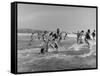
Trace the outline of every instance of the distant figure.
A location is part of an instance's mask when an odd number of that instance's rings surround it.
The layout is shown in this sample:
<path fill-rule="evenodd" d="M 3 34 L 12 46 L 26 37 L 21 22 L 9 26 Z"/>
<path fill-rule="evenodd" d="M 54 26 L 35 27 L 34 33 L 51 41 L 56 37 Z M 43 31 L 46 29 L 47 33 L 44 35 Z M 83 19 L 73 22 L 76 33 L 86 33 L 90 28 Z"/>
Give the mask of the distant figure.
<path fill-rule="evenodd" d="M 93 40 L 95 40 L 95 36 L 96 34 L 95 33 L 95 29 L 92 33 Z"/>
<path fill-rule="evenodd" d="M 42 39 L 41 38 L 41 33 L 38 32 L 37 35 L 38 33 L 38 40 Z"/>
<path fill-rule="evenodd" d="M 46 36 L 46 34 L 49 32 L 45 31 L 44 31 L 42 35 L 42 39 L 45 40 Z"/>
<path fill-rule="evenodd" d="M 64 32 L 61 32 L 59 36 L 59 40 L 64 39 L 65 40 L 67 36 L 67 33 L 63 31 Z"/>
<path fill-rule="evenodd" d="M 88 45 L 89 49 L 90 47 L 90 45 L 88 41 L 89 40 L 91 39 L 90 34 L 90 29 L 88 29 L 88 31 L 86 33 L 85 37 L 85 41 Z"/>
<path fill-rule="evenodd" d="M 83 38 L 82 38 L 84 34 L 84 33 L 83 29 L 79 34 L 79 38 L 78 39 L 79 43 L 83 43 Z"/>
<path fill-rule="evenodd" d="M 57 35 L 61 34 L 60 33 L 60 29 L 58 27 L 57 29 Z"/>
<path fill-rule="evenodd" d="M 67 35 L 66 31 L 65 34 L 64 41 L 66 39 Z"/>
<path fill-rule="evenodd" d="M 77 33 L 77 43 L 79 43 L 80 32 L 78 30 Z"/>
<path fill-rule="evenodd" d="M 41 48 L 40 53 L 43 54 L 47 52 L 48 52 L 48 45 L 49 41 L 47 40 L 45 40 L 42 47 Z"/>
<path fill-rule="evenodd" d="M 33 37 L 34 33 L 32 33 L 30 37 L 29 47 L 30 46 L 32 45 Z"/>

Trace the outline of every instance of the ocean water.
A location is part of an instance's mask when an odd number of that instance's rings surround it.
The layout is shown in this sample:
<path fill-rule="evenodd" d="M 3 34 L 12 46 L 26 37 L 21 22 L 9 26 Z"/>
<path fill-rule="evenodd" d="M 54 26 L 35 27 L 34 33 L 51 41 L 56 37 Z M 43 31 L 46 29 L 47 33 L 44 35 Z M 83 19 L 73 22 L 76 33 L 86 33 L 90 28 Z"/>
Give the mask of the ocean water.
<path fill-rule="evenodd" d="M 40 52 L 40 46 L 42 46 L 42 42 L 41 42 L 37 40 L 38 41 L 33 41 L 31 46 L 30 47 L 29 42 L 31 34 L 20 34 L 19 32 L 18 37 L 18 49 L 17 51 L 18 55 L 17 53 L 18 61 L 18 72 L 28 72 L 41 71 L 58 70 L 69 69 L 86 68 L 95 68 L 96 66 L 96 40 L 91 40 L 89 41 L 90 45 L 90 48 L 88 48 L 86 43 L 82 44 L 77 44 L 76 41 L 76 35 L 74 34 L 68 34 L 68 37 L 60 43 L 58 48 L 58 52 L 56 52 L 56 49 L 50 48 L 48 49 L 48 53 L 42 54 Z"/>

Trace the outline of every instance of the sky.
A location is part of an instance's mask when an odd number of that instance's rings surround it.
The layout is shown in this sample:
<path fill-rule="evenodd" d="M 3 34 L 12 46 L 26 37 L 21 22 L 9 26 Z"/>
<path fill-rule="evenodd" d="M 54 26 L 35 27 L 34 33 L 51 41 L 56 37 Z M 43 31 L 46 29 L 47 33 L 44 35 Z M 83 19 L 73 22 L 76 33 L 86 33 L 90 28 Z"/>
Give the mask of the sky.
<path fill-rule="evenodd" d="M 90 29 L 92 30 L 96 29 L 96 8 L 87 8 L 77 7 L 73 7 L 65 6 L 67 7 L 61 6 L 55 6 L 45 5 L 41 5 L 25 4 L 18 4 L 18 29 L 25 28 L 39 30 L 43 30 L 54 31 L 58 28 L 60 28 L 61 31 L 72 32 L 72 31 L 75 32 L 78 30 L 83 30 L 87 31 L 85 30 Z"/>

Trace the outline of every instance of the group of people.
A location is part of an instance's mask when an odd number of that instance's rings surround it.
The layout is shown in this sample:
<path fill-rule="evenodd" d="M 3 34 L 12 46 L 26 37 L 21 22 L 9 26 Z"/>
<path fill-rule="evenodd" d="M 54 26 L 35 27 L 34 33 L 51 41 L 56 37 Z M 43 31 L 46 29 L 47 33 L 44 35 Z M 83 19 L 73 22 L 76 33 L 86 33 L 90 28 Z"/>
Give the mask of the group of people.
<path fill-rule="evenodd" d="M 46 31 L 42 36 L 43 38 L 43 46 L 41 48 L 41 52 L 42 54 L 46 52 L 48 52 L 48 50 L 50 47 L 57 50 L 55 51 L 58 51 L 58 43 L 60 42 L 61 38 L 60 31 L 58 27 L 57 30 L 54 34 L 54 32 L 50 32 L 48 35 Z"/>
<path fill-rule="evenodd" d="M 89 28 L 85 34 L 83 30 L 80 32 L 78 30 L 77 35 L 77 42 L 78 44 L 83 43 L 83 39 L 87 45 L 88 43 L 88 47 L 90 47 L 89 40 L 93 40 L 91 39 L 95 40 L 96 34 L 95 29 L 91 34 L 90 30 Z M 91 37 L 92 35 L 92 39 Z"/>
<path fill-rule="evenodd" d="M 37 37 L 38 40 L 42 41 L 41 53 L 45 53 L 49 51 L 48 50 L 50 47 L 54 49 L 58 50 L 58 44 L 61 40 L 62 38 L 62 34 L 64 33 L 60 32 L 60 30 L 61 29 L 57 28 L 56 32 L 50 32 L 46 31 L 39 33 L 37 33 Z M 29 45 L 32 45 L 32 41 L 34 40 L 33 36 L 34 38 L 34 34 L 36 34 L 36 33 L 32 33 L 30 43 L 29 41 Z M 68 34 L 65 34 L 64 39 L 65 37 L 65 36 Z"/>
<path fill-rule="evenodd" d="M 48 50 L 50 47 L 57 50 L 55 51 L 58 51 L 58 45 L 60 41 L 64 39 L 65 40 L 67 36 L 67 33 L 65 32 L 61 32 L 59 28 L 57 28 L 56 32 L 51 32 L 45 31 L 41 33 L 37 33 L 38 35 L 38 39 L 41 40 L 42 40 L 43 45 L 42 43 L 41 51 L 39 51 L 43 54 L 47 52 L 48 52 Z M 85 34 L 84 30 L 80 31 L 81 32 L 77 31 L 77 33 L 75 33 L 77 36 L 77 43 L 79 44 L 83 43 L 84 40 L 87 45 L 88 43 L 88 47 L 90 47 L 89 40 L 93 39 L 94 41 L 95 39 L 96 34 L 95 29 L 91 34 L 90 30 L 89 28 Z M 30 44 L 31 46 L 31 43 L 33 40 L 34 33 L 32 33 L 31 37 Z M 91 36 L 90 35 L 92 35 L 92 39 Z M 64 33 L 64 37 L 63 35 Z"/>

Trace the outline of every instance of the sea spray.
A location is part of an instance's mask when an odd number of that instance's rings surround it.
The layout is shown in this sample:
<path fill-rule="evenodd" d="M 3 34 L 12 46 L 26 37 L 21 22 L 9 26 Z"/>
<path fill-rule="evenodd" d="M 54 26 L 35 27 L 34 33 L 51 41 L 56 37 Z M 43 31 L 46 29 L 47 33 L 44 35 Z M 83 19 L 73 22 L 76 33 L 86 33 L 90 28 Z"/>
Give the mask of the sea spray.
<path fill-rule="evenodd" d="M 79 56 L 81 57 L 85 57 L 93 55 L 96 55 L 96 49 L 94 48 L 97 48 L 93 46 L 96 46 L 96 42 L 91 40 L 89 40 L 90 48 L 89 47 L 90 51 L 90 52 L 86 54 L 82 55 Z"/>

